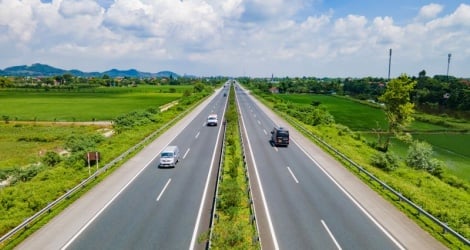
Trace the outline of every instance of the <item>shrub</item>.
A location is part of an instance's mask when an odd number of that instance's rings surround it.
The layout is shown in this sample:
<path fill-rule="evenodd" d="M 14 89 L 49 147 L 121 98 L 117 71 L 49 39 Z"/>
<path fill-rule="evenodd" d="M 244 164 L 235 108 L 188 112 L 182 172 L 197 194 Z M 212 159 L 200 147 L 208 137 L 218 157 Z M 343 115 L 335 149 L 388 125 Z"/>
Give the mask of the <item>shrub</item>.
<path fill-rule="evenodd" d="M 432 158 L 433 151 L 431 145 L 426 142 L 415 141 L 409 146 L 408 154 L 406 160 L 407 165 L 415 169 L 424 170 L 436 176 L 441 177 L 443 170 L 443 163 L 437 160 Z"/>
<path fill-rule="evenodd" d="M 42 159 L 42 162 L 46 165 L 52 167 L 58 164 L 61 160 L 61 158 L 59 154 L 53 151 L 48 151 Z"/>
<path fill-rule="evenodd" d="M 385 153 L 379 152 L 378 153 L 372 156 L 371 163 L 373 166 L 377 167 L 386 171 L 392 171 L 398 168 L 398 158 L 393 154 L 389 152 Z"/>

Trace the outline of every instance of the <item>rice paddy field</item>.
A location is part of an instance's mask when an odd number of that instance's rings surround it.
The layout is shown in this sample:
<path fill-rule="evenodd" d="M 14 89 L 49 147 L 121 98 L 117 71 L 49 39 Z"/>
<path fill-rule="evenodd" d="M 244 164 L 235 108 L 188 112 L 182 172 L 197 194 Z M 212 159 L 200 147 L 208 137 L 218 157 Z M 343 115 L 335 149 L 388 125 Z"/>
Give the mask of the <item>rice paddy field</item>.
<path fill-rule="evenodd" d="M 462 125 L 458 128 L 451 128 L 429 123 L 418 121 L 414 121 L 409 128 L 413 138 L 425 141 L 432 145 L 436 158 L 443 161 L 450 171 L 464 179 L 470 182 L 470 133 L 461 133 L 462 127 L 470 130 L 470 122 Z M 378 107 L 376 108 L 372 106 L 363 104 L 356 101 L 345 98 L 328 95 L 283 94 L 279 95 L 279 97 L 287 101 L 298 104 L 309 105 L 314 101 L 320 102 L 320 105 L 327 109 L 334 117 L 336 122 L 348 126 L 351 130 L 359 132 L 368 140 L 373 140 L 376 138 L 372 131 L 375 129 L 387 130 L 387 123 L 384 112 Z M 402 157 L 405 157 L 408 147 L 407 145 L 395 141 L 392 145 L 392 150 Z"/>
<path fill-rule="evenodd" d="M 49 150 L 60 151 L 66 137 L 73 134 L 93 134 L 111 125 L 92 121 L 110 121 L 122 114 L 137 110 L 144 110 L 152 107 L 156 108 L 180 98 L 185 90 L 192 89 L 192 86 L 141 86 L 131 88 L 125 87 L 90 89 L 83 91 L 54 91 L 14 89 L 0 89 L 0 169 L 7 169 L 22 166 L 27 166 L 37 163 L 43 155 L 40 154 Z M 90 122 L 86 124 L 81 122 Z"/>
<path fill-rule="evenodd" d="M 145 109 L 153 107 L 155 108 L 180 98 L 185 90 L 192 89 L 192 86 L 152 86 L 101 88 L 78 91 L 45 91 L 44 89 L 32 90 L 14 89 L 0 90 L 0 118 L 4 121 L 6 117 L 11 121 L 90 121 L 111 120 L 121 114 L 136 110 Z"/>

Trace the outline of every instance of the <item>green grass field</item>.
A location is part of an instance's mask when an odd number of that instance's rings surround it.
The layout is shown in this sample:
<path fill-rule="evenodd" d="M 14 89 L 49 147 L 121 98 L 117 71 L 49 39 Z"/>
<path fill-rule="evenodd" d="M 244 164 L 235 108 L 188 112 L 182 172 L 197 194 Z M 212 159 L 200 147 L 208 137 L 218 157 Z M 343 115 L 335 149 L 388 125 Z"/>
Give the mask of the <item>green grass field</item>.
<path fill-rule="evenodd" d="M 85 91 L 44 91 L 43 89 L 36 91 L 0 90 L 0 117 L 3 121 L 5 116 L 12 121 L 16 120 L 25 121 L 79 121 L 110 120 L 121 114 L 136 110 L 153 107 L 157 108 L 162 105 L 178 99 L 182 96 L 182 91 L 193 88 L 191 86 L 141 86 L 133 88 L 125 87 L 88 89 Z M 174 93 L 170 93 L 170 88 L 174 88 Z"/>
<path fill-rule="evenodd" d="M 141 86 L 132 88 L 125 87 L 111 88 L 85 89 L 87 91 L 55 91 L 12 89 L 0 90 L 0 129 L 0 168 L 22 167 L 39 162 L 42 157 L 41 153 L 51 150 L 58 151 L 64 145 L 64 140 L 68 135 L 96 133 L 98 126 L 80 126 L 79 124 L 63 126 L 58 124 L 52 125 L 32 122 L 24 124 L 17 124 L 12 121 L 70 121 L 68 122 L 111 120 L 120 115 L 136 110 L 141 110 L 153 107 L 157 107 L 180 98 L 185 90 L 192 89 L 192 86 Z M 5 123 L 4 116 L 8 116 L 11 122 Z M 170 91 L 170 87 L 175 89 Z"/>
<path fill-rule="evenodd" d="M 306 105 L 310 105 L 313 101 L 317 101 L 331 113 L 335 118 L 335 122 L 348 126 L 351 130 L 365 132 L 364 137 L 368 140 L 376 140 L 376 138 L 370 131 L 377 128 L 377 123 L 381 129 L 386 130 L 387 124 L 384 113 L 381 109 L 372 107 L 349 99 L 328 95 L 287 94 L 289 95 L 277 95 L 285 100 L 295 103 Z M 425 141 L 431 144 L 435 153 L 435 157 L 444 162 L 450 171 L 464 179 L 470 181 L 470 134 L 466 133 L 456 133 L 450 128 L 434 124 L 418 121 L 414 121 L 409 128 L 412 132 L 413 138 Z M 395 142 L 392 146 L 392 150 L 402 157 L 406 156 L 408 146 L 403 143 Z M 450 131 L 437 133 L 432 131 Z"/>
<path fill-rule="evenodd" d="M 0 169 L 5 169 L 25 166 L 39 162 L 41 158 L 46 151 L 59 151 L 63 146 L 66 137 L 73 134 L 81 134 L 79 135 L 96 133 L 96 131 L 100 128 L 96 126 L 56 126 L 25 124 L 17 125 L 9 124 L 0 124 Z"/>

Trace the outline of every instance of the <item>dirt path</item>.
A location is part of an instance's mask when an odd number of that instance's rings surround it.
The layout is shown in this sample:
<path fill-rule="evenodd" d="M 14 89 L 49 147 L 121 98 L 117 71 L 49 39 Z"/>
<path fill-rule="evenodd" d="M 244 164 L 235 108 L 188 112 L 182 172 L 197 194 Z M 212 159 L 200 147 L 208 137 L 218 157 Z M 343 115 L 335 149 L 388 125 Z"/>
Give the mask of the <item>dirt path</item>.
<path fill-rule="evenodd" d="M 61 121 L 57 122 L 51 121 L 10 121 L 7 123 L 12 124 L 31 124 L 36 125 L 34 124 L 41 125 L 54 125 L 65 126 L 84 125 L 93 125 L 103 127 L 111 127 L 112 125 L 112 121 L 100 121 L 80 122 L 69 122 Z"/>

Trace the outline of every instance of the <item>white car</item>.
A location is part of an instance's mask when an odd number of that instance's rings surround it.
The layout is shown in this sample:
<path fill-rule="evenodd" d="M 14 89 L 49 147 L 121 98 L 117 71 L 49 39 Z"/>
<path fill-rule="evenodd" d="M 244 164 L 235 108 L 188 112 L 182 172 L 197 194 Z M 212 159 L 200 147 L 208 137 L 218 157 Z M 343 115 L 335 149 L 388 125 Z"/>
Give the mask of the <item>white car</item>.
<path fill-rule="evenodd" d="M 159 167 L 175 167 L 179 160 L 179 148 L 176 146 L 168 146 L 161 152 L 160 157 Z"/>
<path fill-rule="evenodd" d="M 218 122 L 218 119 L 217 114 L 210 114 L 207 119 L 207 126 L 217 126 Z"/>

